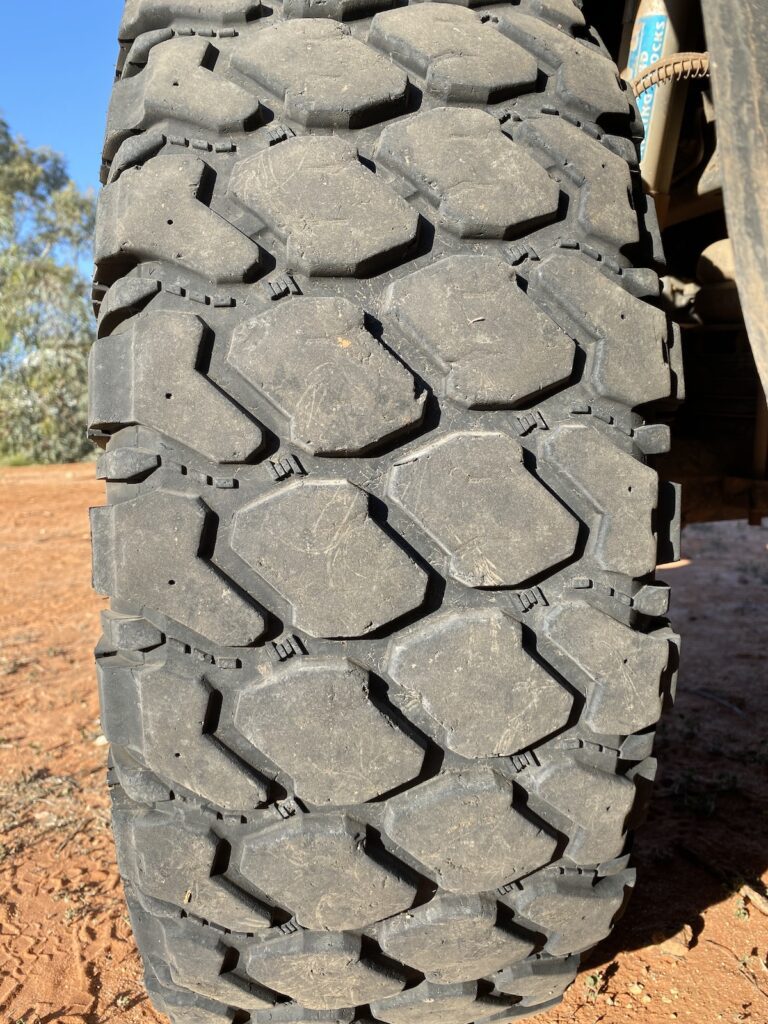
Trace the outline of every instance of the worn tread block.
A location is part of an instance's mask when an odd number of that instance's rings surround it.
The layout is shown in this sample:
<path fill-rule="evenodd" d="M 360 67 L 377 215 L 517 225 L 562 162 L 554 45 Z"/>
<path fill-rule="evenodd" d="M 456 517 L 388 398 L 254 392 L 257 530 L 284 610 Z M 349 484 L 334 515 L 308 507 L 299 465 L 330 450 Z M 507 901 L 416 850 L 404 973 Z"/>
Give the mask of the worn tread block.
<path fill-rule="evenodd" d="M 371 1003 L 371 1010 L 375 1018 L 388 1024 L 470 1024 L 506 1009 L 504 1001 L 479 995 L 476 984 L 435 985 L 427 981 L 399 995 Z"/>
<path fill-rule="evenodd" d="M 107 430 L 138 423 L 155 429 L 199 452 L 213 461 L 223 463 L 245 461 L 262 446 L 261 429 L 198 369 L 206 353 L 210 332 L 203 320 L 192 313 L 153 311 L 137 315 L 125 330 L 97 340 L 91 351 L 89 373 L 91 379 L 89 425 Z M 212 422 L 216 422 L 216 431 L 209 429 Z"/>
<path fill-rule="evenodd" d="M 163 640 L 163 635 L 159 629 L 142 617 L 125 615 L 109 610 L 101 612 L 102 626 L 106 640 L 117 650 L 147 651 L 161 644 Z"/>
<path fill-rule="evenodd" d="M 398 728 L 392 718 L 370 700 L 369 672 L 347 659 L 323 658 L 289 662 L 260 683 L 242 688 L 237 698 L 233 722 L 240 733 L 294 778 L 298 796 L 314 805 L 363 803 L 418 776 L 425 752 Z M 301 743 L 296 742 L 297 733 L 303 737 Z"/>
<path fill-rule="evenodd" d="M 232 1024 L 235 1014 L 232 1008 L 204 997 L 192 990 L 180 987 L 173 982 L 169 968 L 154 959 L 152 965 L 145 963 L 144 980 L 153 1004 L 159 1012 L 165 1013 L 173 1024 Z"/>
<path fill-rule="evenodd" d="M 514 139 L 532 147 L 541 155 L 550 174 L 560 171 L 578 187 L 577 216 L 579 225 L 588 238 L 607 242 L 620 248 L 639 242 L 639 228 L 637 216 L 631 204 L 632 183 L 629 165 L 625 160 L 573 125 L 553 116 L 545 116 L 526 120 L 513 128 Z"/>
<path fill-rule="evenodd" d="M 565 990 L 574 981 L 579 965 L 579 958 L 576 954 L 561 958 L 540 957 L 505 969 L 494 977 L 495 990 L 522 998 L 520 1006 L 531 1007 L 561 997 Z"/>
<path fill-rule="evenodd" d="M 357 1006 L 401 992 L 405 984 L 405 977 L 391 969 L 382 968 L 364 954 L 360 937 L 350 935 L 334 935 L 326 933 L 302 932 L 251 947 L 247 960 L 247 969 L 250 976 L 267 987 L 288 995 L 307 1008 L 318 1010 Z"/>
<path fill-rule="evenodd" d="M 206 997 L 237 1008 L 257 1011 L 270 1009 L 278 1001 L 275 993 L 242 977 L 239 972 L 227 970 L 227 954 L 230 948 L 226 943 L 225 938 L 215 930 L 186 919 L 180 922 L 163 921 L 160 927 L 163 933 L 166 958 L 173 982 Z"/>
<path fill-rule="evenodd" d="M 658 503 L 658 479 L 656 473 L 613 445 L 604 434 L 588 426 L 565 424 L 548 433 L 542 441 L 542 449 L 549 463 L 586 497 L 600 517 L 599 524 L 590 539 L 590 551 L 601 568 L 631 576 L 641 576 L 652 571 L 656 563 L 656 539 L 653 528 L 653 513 Z"/>
<path fill-rule="evenodd" d="M 437 209 L 440 221 L 459 237 L 480 238 L 506 238 L 516 236 L 554 219 L 558 213 L 560 192 L 557 185 L 531 156 L 502 132 L 498 120 L 490 114 L 480 110 L 441 107 L 421 112 L 387 126 L 376 144 L 375 155 L 383 164 L 409 181 Z"/>
<path fill-rule="evenodd" d="M 566 30 L 582 29 L 586 23 L 583 13 L 574 0 L 528 0 L 527 6 L 531 11 L 555 25 L 555 27 Z"/>
<path fill-rule="evenodd" d="M 516 961 L 524 959 L 534 948 L 534 940 L 497 926 L 498 908 L 493 900 L 486 898 L 442 895 L 404 916 L 391 919 L 378 927 L 377 936 L 382 948 L 393 957 L 424 972 L 429 981 L 441 984 L 468 982 L 493 973 Z"/>
<path fill-rule="evenodd" d="M 342 931 L 363 928 L 410 907 L 415 895 L 415 886 L 368 855 L 363 829 L 350 819 L 335 813 L 321 817 L 301 816 L 263 829 L 240 843 L 238 859 L 241 874 L 282 907 L 291 909 L 301 927 L 314 930 Z"/>
<path fill-rule="evenodd" d="M 345 455 L 361 453 L 416 426 L 423 417 L 426 392 L 418 393 L 414 376 L 366 330 L 363 311 L 347 299 L 302 297 L 267 310 L 238 327 L 233 334 L 227 358 L 229 362 L 245 380 L 276 404 L 290 420 L 291 439 L 303 448 L 320 455 Z"/>
<path fill-rule="evenodd" d="M 284 102 L 284 116 L 308 127 L 338 128 L 361 127 L 392 117 L 404 111 L 408 78 L 387 60 L 355 38 L 336 21 L 298 20 L 281 22 L 241 42 L 233 55 L 233 66 L 255 79 Z"/>
<path fill-rule="evenodd" d="M 244 205 L 255 212 L 285 241 L 287 269 L 301 271 L 311 276 L 364 276 L 399 261 L 415 240 L 418 228 L 418 216 L 404 200 L 360 163 L 356 148 L 337 136 L 298 136 L 238 162 L 229 185 L 231 194 Z"/>
<path fill-rule="evenodd" d="M 564 756 L 529 773 L 530 784 L 537 796 L 579 826 L 569 843 L 566 854 L 573 862 L 583 865 L 599 864 L 613 859 L 622 853 L 625 843 L 626 824 L 635 796 L 635 786 L 627 779 Z"/>
<path fill-rule="evenodd" d="M 512 408 L 543 394 L 571 375 L 575 348 L 573 341 L 520 288 L 513 270 L 503 261 L 484 256 L 454 256 L 440 260 L 393 283 L 385 293 L 385 309 L 408 338 L 414 341 L 436 360 L 447 375 L 447 395 L 468 408 Z"/>
<path fill-rule="evenodd" d="M 602 940 L 609 932 L 614 918 L 624 902 L 626 885 L 631 880 L 620 875 L 597 879 L 586 876 L 552 875 L 538 877 L 525 883 L 521 892 L 509 900 L 512 906 L 527 919 L 536 924 L 547 936 L 546 952 L 554 956 L 565 955 L 587 949 Z"/>
<path fill-rule="evenodd" d="M 464 771 L 450 772 L 423 783 L 413 790 L 389 799 L 384 825 L 388 835 L 433 872 L 443 889 L 460 894 L 471 894 L 493 889 L 549 862 L 557 845 L 554 836 L 545 831 L 542 825 L 520 813 L 513 805 L 513 792 L 510 784 L 488 767 L 475 766 Z"/>
<path fill-rule="evenodd" d="M 420 3 L 416 5 L 376 14 L 367 40 L 388 56 L 426 79 L 427 89 L 445 101 L 486 103 L 499 101 L 535 87 L 539 68 L 531 55 L 484 23 L 469 10 L 441 3 Z"/>
<path fill-rule="evenodd" d="M 138 813 L 124 809 L 117 805 L 114 814 L 114 825 L 123 871 L 129 873 L 140 890 L 149 896 L 175 905 L 195 916 L 230 930 L 251 933 L 267 928 L 271 920 L 269 910 L 230 882 L 220 873 L 213 874 L 222 842 L 210 829 L 193 827 L 178 819 L 153 811 Z"/>
<path fill-rule="evenodd" d="M 141 607 L 149 606 L 222 645 L 243 646 L 253 643 L 264 631 L 264 619 L 252 604 L 241 596 L 200 552 L 201 541 L 211 521 L 210 511 L 202 499 L 168 491 L 154 491 L 115 505 L 91 509 L 94 556 L 94 589 L 117 600 Z M 143 544 L 136 546 L 136 536 L 147 538 Z"/>
<path fill-rule="evenodd" d="M 293 605 L 294 624 L 314 636 L 339 637 L 361 636 L 417 607 L 425 597 L 427 574 L 370 518 L 368 495 L 347 481 L 329 480 L 318 483 L 300 481 L 240 508 L 234 516 L 231 537 L 232 549 Z"/>
<path fill-rule="evenodd" d="M 582 604 L 571 603 L 549 609 L 541 632 L 585 672 L 591 681 L 584 717 L 585 722 L 598 733 L 626 735 L 646 728 L 656 722 L 662 711 L 663 697 L 662 679 L 670 661 L 669 641 L 664 634 L 644 634 L 631 629 L 595 608 Z M 602 642 L 594 644 L 594 636 L 600 636 Z"/>
<path fill-rule="evenodd" d="M 123 321 L 139 312 L 163 290 L 161 281 L 144 278 L 120 278 L 109 289 L 100 304 L 98 317 L 99 329 L 99 337 L 112 333 Z"/>
<path fill-rule="evenodd" d="M 389 8 L 394 4 L 396 0 L 284 0 L 283 7 L 284 18 L 325 18 L 343 21 L 361 17 Z"/>
<path fill-rule="evenodd" d="M 137 482 L 150 474 L 161 465 L 161 460 L 158 454 L 147 449 L 131 447 L 125 447 L 106 452 L 98 458 L 96 475 L 98 479 L 127 482 Z"/>
<path fill-rule="evenodd" d="M 607 118 L 620 118 L 629 124 L 630 106 L 626 94 L 621 87 L 616 66 L 607 54 L 536 17 L 514 9 L 500 18 L 499 29 L 555 71 L 555 88 L 558 99 L 568 108 L 589 120 L 600 124 Z"/>
<path fill-rule="evenodd" d="M 112 743 L 124 747 L 144 765 L 170 783 L 194 791 L 215 806 L 236 811 L 248 810 L 260 804 L 269 793 L 265 782 L 259 778 L 206 731 L 211 701 L 211 690 L 202 676 L 173 674 L 163 664 L 151 664 L 141 667 L 110 659 L 98 665 L 105 734 Z M 180 705 L 186 710 L 182 718 L 173 713 Z"/>
<path fill-rule="evenodd" d="M 451 434 L 396 463 L 390 475 L 389 493 L 450 555 L 450 574 L 465 585 L 476 588 L 519 585 L 573 554 L 579 526 L 571 514 L 535 480 L 523 463 L 523 450 L 512 438 L 499 433 L 479 432 Z"/>
<path fill-rule="evenodd" d="M 100 268 L 111 260 L 167 260 L 171 265 L 184 267 L 217 282 L 244 281 L 259 267 L 260 257 L 258 247 L 246 236 L 199 200 L 208 166 L 198 157 L 186 153 L 160 155 L 141 167 L 128 168 L 115 182 L 105 187 L 100 196 L 95 243 L 95 261 Z"/>
<path fill-rule="evenodd" d="M 552 317 L 567 330 L 570 325 L 578 341 L 584 341 L 586 348 L 595 347 L 589 370 L 594 387 L 599 394 L 633 406 L 669 397 L 671 388 L 670 370 L 665 352 L 670 334 L 669 323 L 663 311 L 633 296 L 601 272 L 596 263 L 585 257 L 561 252 L 549 256 L 531 271 L 530 278 L 533 285 L 543 291 L 553 304 Z"/>
<path fill-rule="evenodd" d="M 257 15 L 260 10 L 260 3 L 256 0 L 215 0 L 214 4 L 205 3 L 200 0 L 126 0 L 123 16 L 119 31 L 119 39 L 130 40 L 143 33 L 167 27 L 178 20 L 189 23 L 202 22 L 208 25 L 227 26 L 241 24 Z"/>
<path fill-rule="evenodd" d="M 546 737 L 567 723 L 573 698 L 548 672 L 529 656 L 523 647 L 521 626 L 498 610 L 447 612 L 427 623 L 416 626 L 393 641 L 390 648 L 389 673 L 395 681 L 414 697 L 446 732 L 446 745 L 465 757 L 509 756 Z"/>
<path fill-rule="evenodd" d="M 262 122 L 262 113 L 258 97 L 238 83 L 230 81 L 208 67 L 218 52 L 205 38 L 172 38 L 153 47 L 149 53 L 145 71 L 116 83 L 109 110 L 104 155 L 108 161 L 114 157 L 122 140 L 132 133 L 167 119 L 180 120 L 194 124 L 198 130 L 220 133 L 241 132 Z"/>
<path fill-rule="evenodd" d="M 157 130 L 125 136 L 118 146 L 112 160 L 103 164 L 100 177 L 103 185 L 110 184 L 116 181 L 127 169 L 144 165 L 163 150 L 166 144 L 166 136 Z"/>

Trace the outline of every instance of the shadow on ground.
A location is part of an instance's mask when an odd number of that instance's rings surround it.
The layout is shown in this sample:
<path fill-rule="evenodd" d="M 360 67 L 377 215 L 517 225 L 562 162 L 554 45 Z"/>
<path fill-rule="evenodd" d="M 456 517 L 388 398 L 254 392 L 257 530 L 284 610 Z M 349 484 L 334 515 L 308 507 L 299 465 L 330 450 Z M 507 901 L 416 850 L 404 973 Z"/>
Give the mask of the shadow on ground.
<path fill-rule="evenodd" d="M 702 931 L 705 909 L 747 891 L 764 892 L 760 879 L 768 867 L 768 667 L 768 530 L 735 523 L 693 525 L 684 532 L 682 561 L 659 572 L 673 588 L 672 623 L 683 636 L 683 654 L 675 707 L 661 723 L 655 752 L 660 766 L 648 820 L 637 836 L 634 849 L 639 881 L 629 910 L 608 942 L 604 943 L 589 960 L 604 959 L 617 951 L 645 947 L 661 932 L 673 933 L 689 925 L 695 940 Z"/>

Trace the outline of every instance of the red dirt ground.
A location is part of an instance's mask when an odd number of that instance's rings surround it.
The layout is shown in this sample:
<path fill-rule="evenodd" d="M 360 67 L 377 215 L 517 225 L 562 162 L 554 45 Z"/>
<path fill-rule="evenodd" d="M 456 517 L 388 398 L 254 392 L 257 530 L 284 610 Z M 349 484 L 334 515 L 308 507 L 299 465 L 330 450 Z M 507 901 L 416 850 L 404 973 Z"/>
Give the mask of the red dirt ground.
<path fill-rule="evenodd" d="M 768 736 L 766 732 L 768 621 L 768 532 L 737 523 L 690 527 L 683 539 L 684 560 L 661 573 L 674 587 L 673 619 L 686 638 L 677 705 L 664 721 L 657 746 L 662 769 L 650 818 L 635 844 L 639 882 L 631 908 L 613 936 L 589 956 L 562 1006 L 539 1019 L 546 1024 L 642 1024 L 768 1021 L 768 903 L 765 898 L 768 861 Z M 10 1024 L 122 1022 L 132 1024 L 160 1021 L 142 991 L 140 966 L 126 917 L 108 824 L 104 772 L 106 749 L 100 730 L 91 649 L 98 635 L 97 612 L 106 604 L 90 590 L 87 509 L 103 499 L 92 465 L 0 470 L 0 688 L 4 713 L 0 723 L 0 1008 Z"/>

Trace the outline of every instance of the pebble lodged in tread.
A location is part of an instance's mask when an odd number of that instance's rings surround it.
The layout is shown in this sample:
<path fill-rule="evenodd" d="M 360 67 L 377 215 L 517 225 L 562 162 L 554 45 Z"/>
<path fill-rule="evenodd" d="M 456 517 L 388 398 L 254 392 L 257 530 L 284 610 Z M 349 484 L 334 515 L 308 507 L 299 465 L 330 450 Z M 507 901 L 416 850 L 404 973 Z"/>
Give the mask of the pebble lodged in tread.
<path fill-rule="evenodd" d="M 118 857 L 152 1000 L 176 1024 L 502 1024 L 553 1006 L 576 975 L 580 954 L 610 931 L 633 885 L 628 828 L 638 821 L 653 772 L 653 726 L 674 692 L 678 640 L 667 625 L 668 588 L 653 581 L 658 552 L 670 550 L 672 513 L 647 458 L 664 450 L 668 433 L 642 419 L 681 395 L 680 345 L 659 304 L 659 233 L 644 204 L 637 163 L 637 113 L 616 69 L 573 0 L 410 2 L 387 0 L 126 0 L 104 151 L 95 256 L 98 336 L 91 358 L 90 425 L 109 504 L 92 512 L 95 587 L 111 597 L 97 656 Z"/>

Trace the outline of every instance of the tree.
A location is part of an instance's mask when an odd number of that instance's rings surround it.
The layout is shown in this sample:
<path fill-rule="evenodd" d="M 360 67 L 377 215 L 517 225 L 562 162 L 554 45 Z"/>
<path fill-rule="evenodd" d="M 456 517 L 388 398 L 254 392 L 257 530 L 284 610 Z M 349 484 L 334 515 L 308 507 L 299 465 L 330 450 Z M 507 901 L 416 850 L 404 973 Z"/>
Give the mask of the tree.
<path fill-rule="evenodd" d="M 81 192 L 68 176 L 62 157 L 48 150 L 31 148 L 20 138 L 13 137 L 6 122 L 0 118 L 0 459 L 42 462 L 77 460 L 93 450 L 85 435 L 87 358 L 94 336 L 93 320 L 88 301 L 88 284 L 83 270 L 89 258 L 95 206 L 93 194 Z"/>

